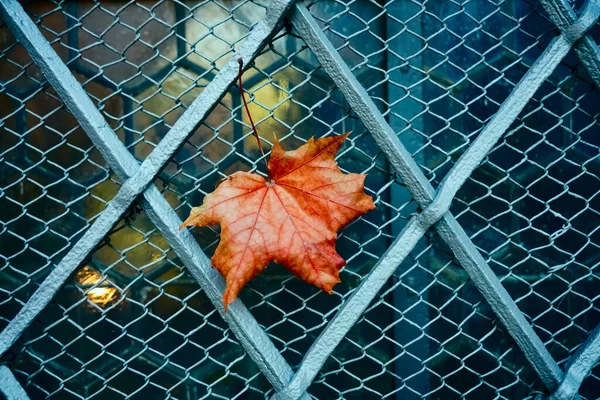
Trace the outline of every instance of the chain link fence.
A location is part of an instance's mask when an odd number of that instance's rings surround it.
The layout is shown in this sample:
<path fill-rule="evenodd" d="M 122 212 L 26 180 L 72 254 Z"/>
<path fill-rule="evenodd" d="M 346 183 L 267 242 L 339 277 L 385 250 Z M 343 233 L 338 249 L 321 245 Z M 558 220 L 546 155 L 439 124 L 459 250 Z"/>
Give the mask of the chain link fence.
<path fill-rule="evenodd" d="M 31 399 L 135 399 L 268 398 L 275 394 L 274 385 L 201 287 L 185 259 L 155 222 L 141 196 L 76 269 L 1 359 Z M 508 129 L 457 193 L 450 210 L 562 370 L 600 322 L 597 269 L 600 252 L 600 130 L 598 124 L 600 97 L 594 76 L 572 50 L 538 89 Z M 304 4 L 432 186 L 438 187 L 559 32 L 543 5 L 533 0 L 404 1 L 316 0 Z M 330 356 L 306 391 L 314 398 L 481 399 L 523 399 L 553 393 L 531 362 L 438 232 L 432 228 L 421 238 Z M 140 163 L 146 160 L 195 100 L 205 92 L 267 12 L 271 0 L 161 1 L 23 1 L 24 9 L 128 151 Z M 244 73 L 249 107 L 267 150 L 277 136 L 285 148 L 295 148 L 310 138 L 353 132 L 337 157 L 342 171 L 367 173 L 366 192 L 374 197 L 377 208 L 341 231 L 337 250 L 348 262 L 332 295 L 326 295 L 273 264 L 242 291 L 240 298 L 292 370 L 297 370 L 308 350 L 409 223 L 423 209 L 346 96 L 307 43 L 303 30 L 288 18 Z M 5 22 L 0 25 L 0 313 L 0 329 L 7 328 L 77 242 L 97 222 L 123 186 L 123 176 L 90 139 L 75 112 L 70 110 Z M 237 87 L 231 86 L 173 155 L 152 183 L 181 220 L 225 177 L 238 170 L 265 172 Z M 192 229 L 194 239 L 209 257 L 218 245 L 218 227 Z M 594 368 L 578 390 L 583 400 L 600 397 L 600 370 Z M 600 39 L 600 29 L 594 24 L 584 40 Z M 569 3 L 579 15 L 582 3 Z"/>

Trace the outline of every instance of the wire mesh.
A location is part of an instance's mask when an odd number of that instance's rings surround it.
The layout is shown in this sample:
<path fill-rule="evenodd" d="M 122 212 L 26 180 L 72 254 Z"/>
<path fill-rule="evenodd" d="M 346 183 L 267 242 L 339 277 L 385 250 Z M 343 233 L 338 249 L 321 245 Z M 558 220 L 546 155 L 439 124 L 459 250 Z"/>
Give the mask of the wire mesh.
<path fill-rule="evenodd" d="M 80 268 L 4 359 L 32 398 L 261 398 L 274 394 L 271 387 L 143 211 L 136 205 Z M 574 55 L 564 60 L 456 197 L 451 209 L 561 366 L 598 323 L 596 285 L 598 206 L 598 92 Z M 306 4 L 434 186 L 438 185 L 557 32 L 539 5 L 529 1 L 401 2 L 317 0 Z M 308 391 L 316 398 L 528 398 L 545 391 L 531 367 L 443 242 L 432 231 L 424 237 L 334 353 Z M 130 151 L 141 162 L 221 68 L 264 13 L 269 1 L 213 1 L 101 2 L 31 2 L 26 9 Z M 344 229 L 337 249 L 348 263 L 331 297 L 296 279 L 283 268 L 272 265 L 242 292 L 241 298 L 292 367 L 296 367 L 319 333 L 419 208 L 368 133 L 296 32 L 286 25 L 244 75 L 251 110 L 266 149 L 276 136 L 290 149 L 311 138 L 354 131 L 337 158 L 342 170 L 367 173 L 366 189 L 379 208 Z M 0 234 L 0 328 L 4 327 L 115 194 L 121 184 L 20 45 L 3 25 L 0 58 L 0 130 L 0 201 L 4 209 Z M 265 172 L 234 86 L 154 181 L 182 219 L 226 175 L 238 170 Z M 218 244 L 218 228 L 195 229 L 193 234 L 209 256 Z M 581 387 L 582 398 L 597 398 L 597 368 Z"/>

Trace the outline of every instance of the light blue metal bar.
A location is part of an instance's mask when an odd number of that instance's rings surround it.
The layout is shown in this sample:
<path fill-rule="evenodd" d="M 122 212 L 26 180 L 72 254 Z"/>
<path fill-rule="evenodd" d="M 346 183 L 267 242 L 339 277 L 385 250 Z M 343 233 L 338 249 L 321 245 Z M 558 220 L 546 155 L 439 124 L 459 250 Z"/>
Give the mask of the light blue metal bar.
<path fill-rule="evenodd" d="M 600 50 L 598 46 L 590 35 L 586 35 L 575 45 L 574 49 L 579 58 L 598 88 L 600 88 Z M 572 8 L 566 0 L 540 0 L 540 2 L 554 24 L 562 31 L 566 29 L 576 21 L 577 16 Z"/>
<path fill-rule="evenodd" d="M 600 4 L 595 0 L 586 2 L 586 7 L 580 18 L 572 25 L 563 31 L 561 35 L 553 40 L 548 47 L 514 89 L 510 95 L 474 142 L 460 158 L 452 169 L 443 180 L 433 203 L 428 206 L 423 212 L 427 220 L 435 222 L 448 210 L 455 195 L 481 161 L 517 117 L 540 86 L 551 74 L 573 45 L 596 21 L 600 13 Z"/>
<path fill-rule="evenodd" d="M 443 181 L 433 202 L 420 214 L 412 219 L 385 255 L 355 291 L 309 350 L 288 388 L 273 397 L 280 399 L 295 399 L 306 390 L 326 360 L 393 272 L 418 241 L 421 233 L 445 215 L 455 194 L 504 132 L 517 117 L 532 96 L 566 55 L 575 41 L 585 33 L 598 17 L 598 8 L 588 2 L 581 18 L 552 42 L 516 87 L 497 113 Z M 324 36 L 316 22 L 304 5 L 297 4 L 293 19 L 294 25 L 349 102 L 370 110 L 359 115 L 383 151 L 391 158 L 395 152 L 400 156 L 390 160 L 417 200 L 426 205 L 430 191 L 427 184 L 423 185 L 424 176 L 411 172 L 416 166 L 407 159 L 405 150 L 366 94 L 328 40 Z M 515 304 L 496 278 L 491 292 L 484 285 L 491 277 L 478 275 L 478 287 L 501 319 L 510 317 L 503 321 L 519 345 L 523 344 L 530 353 L 526 355 L 546 385 L 551 389 L 555 388 L 562 377 L 562 373 L 520 312 L 516 315 Z M 470 241 L 466 246 L 463 240 L 469 238 L 465 236 L 458 240 L 448 242 L 458 258 L 471 258 L 469 252 L 475 250 Z M 443 235 L 445 230 L 443 226 L 439 234 Z M 353 106 L 354 112 L 360 112 Z M 491 297 L 485 293 L 494 293 Z"/>
<path fill-rule="evenodd" d="M 576 353 L 569 362 L 566 367 L 566 372 L 563 380 L 558 388 L 549 398 L 549 400 L 570 400 L 576 398 L 580 387 L 586 377 L 590 374 L 592 369 L 600 360 L 600 326 L 598 326 L 589 336 L 585 343 L 582 344 Z"/>
<path fill-rule="evenodd" d="M 0 391 L 6 398 L 6 400 L 29 400 L 29 398 L 25 391 L 20 384 L 16 379 L 11 371 L 8 366 L 2 365 L 0 368 Z"/>
<path fill-rule="evenodd" d="M 292 378 L 292 371 L 266 334 L 240 300 L 231 304 L 226 314 L 223 308 L 222 297 L 224 290 L 224 281 L 188 231 L 179 231 L 180 219 L 154 185 L 144 190 L 168 159 L 202 121 L 235 79 L 237 75 L 237 58 L 242 55 L 245 67 L 257 56 L 264 45 L 276 31 L 284 15 L 292 4 L 294 0 L 277 0 L 268 9 L 263 20 L 257 24 L 232 60 L 193 103 L 155 150 L 163 152 L 158 156 L 153 154 L 140 166 L 110 128 L 82 88 L 16 0 L 1 0 L 0 13 L 17 39 L 24 45 L 62 99 L 117 175 L 126 182 L 92 226 L 50 274 L 0 335 L 0 354 L 5 353 L 49 302 L 67 278 L 83 261 L 143 190 L 144 198 L 144 207 L 149 216 L 201 286 L 253 360 L 275 388 L 280 389 Z"/>

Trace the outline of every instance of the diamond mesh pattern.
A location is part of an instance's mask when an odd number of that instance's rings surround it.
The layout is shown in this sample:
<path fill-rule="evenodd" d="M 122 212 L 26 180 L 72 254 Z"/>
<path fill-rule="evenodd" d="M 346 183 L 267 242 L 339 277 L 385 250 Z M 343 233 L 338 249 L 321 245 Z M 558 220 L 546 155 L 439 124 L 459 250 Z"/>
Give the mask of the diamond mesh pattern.
<path fill-rule="evenodd" d="M 124 399 L 270 398 L 274 390 L 141 207 L 136 203 L 3 358 L 31 398 Z M 562 368 L 599 322 L 597 289 L 600 206 L 596 197 L 600 185 L 597 90 L 579 60 L 571 51 L 455 197 L 451 210 Z M 558 32 L 539 4 L 523 0 L 454 2 L 314 0 L 305 4 L 432 184 L 436 188 Z M 547 392 L 523 354 L 443 241 L 431 229 L 402 263 L 376 299 L 335 350 L 307 392 L 316 398 L 496 398 L 521 399 Z M 143 161 L 222 68 L 263 15 L 270 1 L 158 1 L 39 2 L 26 5 L 27 11 L 136 160 Z M 267 151 L 275 135 L 286 148 L 294 148 L 310 138 L 354 131 L 337 158 L 343 171 L 367 173 L 366 191 L 376 199 L 377 209 L 342 230 L 337 251 L 349 262 L 331 296 L 321 293 L 274 264 L 245 288 L 240 297 L 293 370 L 299 365 L 310 346 L 419 208 L 375 142 L 292 25 L 287 25 L 271 41 L 244 76 L 250 108 Z M 0 328 L 4 328 L 114 196 L 122 185 L 6 25 L 0 26 L 0 206 Z M 236 87 L 232 87 L 169 162 L 154 182 L 182 220 L 223 177 L 239 170 L 265 172 Z M 193 235 L 210 257 L 218 242 L 218 227 L 193 229 Z M 596 398 L 600 373 L 597 366 L 581 387 L 582 398 Z M 588 34 L 599 40 L 597 26 Z"/>

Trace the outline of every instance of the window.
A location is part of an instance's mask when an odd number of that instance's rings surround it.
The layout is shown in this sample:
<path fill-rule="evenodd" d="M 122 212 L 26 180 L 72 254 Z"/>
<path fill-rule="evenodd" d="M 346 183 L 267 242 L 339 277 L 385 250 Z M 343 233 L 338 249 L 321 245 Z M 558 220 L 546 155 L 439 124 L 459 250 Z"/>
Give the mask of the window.
<path fill-rule="evenodd" d="M 246 97 L 266 150 L 277 136 L 285 148 L 295 148 L 310 138 L 353 132 L 337 158 L 342 170 L 367 173 L 366 190 L 376 201 L 377 209 L 342 230 L 337 250 L 349 262 L 331 296 L 295 278 L 288 270 L 273 264 L 242 291 L 240 299 L 294 372 L 313 344 L 418 213 L 422 204 L 365 123 L 364 113 L 380 112 L 431 185 L 437 189 L 560 32 L 544 9 L 548 1 L 434 1 L 316 0 L 303 2 L 376 107 L 360 113 L 312 49 L 290 13 L 244 74 Z M 150 216 L 141 195 L 72 274 L 2 359 L 31 399 L 197 398 L 265 398 L 276 391 L 201 286 L 185 260 Z M 578 51 L 571 50 L 552 72 L 457 193 L 450 210 L 472 243 L 508 293 L 552 358 L 562 369 L 598 324 L 597 283 L 600 168 L 599 160 L 598 89 Z M 307 390 L 314 398 L 441 398 L 528 398 L 552 392 L 528 359 L 485 295 L 436 229 L 428 229 L 331 354 Z M 249 33 L 268 12 L 271 0 L 150 1 L 23 1 L 23 8 L 77 80 L 130 155 L 142 164 L 245 42 Z M 102 215 L 123 185 L 123 181 L 7 25 L 0 25 L 0 328 L 5 329 L 70 250 Z M 232 85 L 151 183 L 182 220 L 223 178 L 238 170 L 265 172 L 237 86 Z M 209 257 L 218 245 L 219 227 L 192 229 L 192 236 Z M 599 375 L 597 366 L 579 389 L 582 398 L 596 398 Z M 599 39 L 596 24 L 586 37 Z M 578 16 L 584 7 L 575 1 Z"/>

